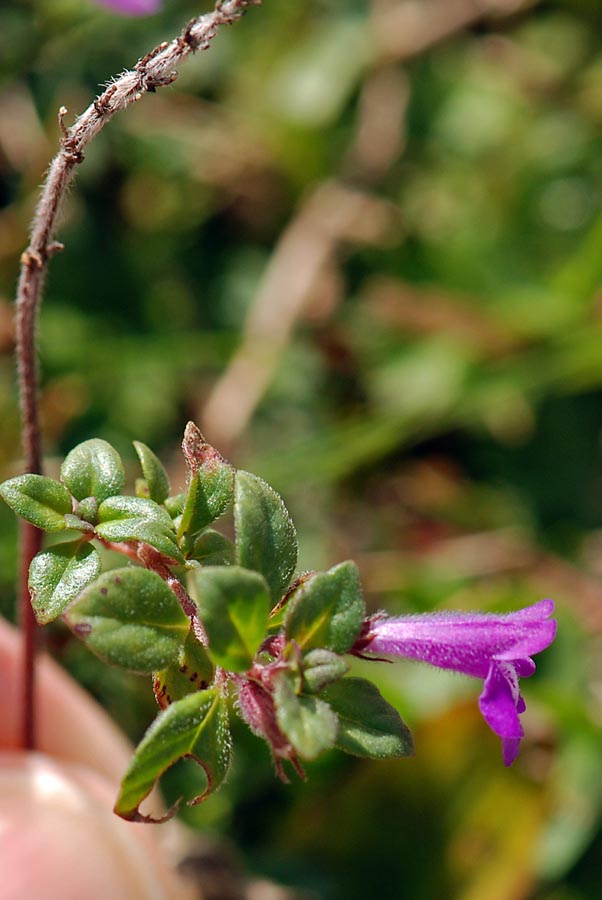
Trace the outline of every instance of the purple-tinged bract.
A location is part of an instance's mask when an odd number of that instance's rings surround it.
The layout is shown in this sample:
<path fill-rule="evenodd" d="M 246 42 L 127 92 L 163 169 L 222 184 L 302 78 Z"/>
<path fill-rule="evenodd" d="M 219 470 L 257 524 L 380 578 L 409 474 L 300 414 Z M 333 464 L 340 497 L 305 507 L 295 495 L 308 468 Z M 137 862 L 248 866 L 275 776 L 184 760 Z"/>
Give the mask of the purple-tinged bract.
<path fill-rule="evenodd" d="M 551 600 L 543 600 L 527 608 L 504 615 L 481 613 L 446 612 L 412 616 L 390 617 L 379 614 L 368 620 L 355 649 L 362 654 L 391 655 L 419 660 L 438 667 L 485 679 L 479 702 L 481 713 L 490 727 L 501 739 L 505 765 L 511 765 L 516 758 L 523 732 L 519 717 L 526 707 L 519 690 L 519 677 L 529 677 L 536 669 L 531 656 L 548 647 L 556 635 L 556 621 L 549 619 L 555 606 Z"/>

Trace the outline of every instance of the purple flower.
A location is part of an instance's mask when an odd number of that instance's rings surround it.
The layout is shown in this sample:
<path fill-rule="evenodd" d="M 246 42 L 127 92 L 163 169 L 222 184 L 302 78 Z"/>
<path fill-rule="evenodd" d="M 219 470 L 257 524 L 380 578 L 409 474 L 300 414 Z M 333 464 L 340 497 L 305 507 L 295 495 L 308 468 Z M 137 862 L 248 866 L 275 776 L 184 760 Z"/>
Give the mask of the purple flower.
<path fill-rule="evenodd" d="M 162 0 L 94 0 L 97 4 L 107 7 L 119 13 L 126 15 L 148 15 L 156 12 L 161 8 Z"/>
<path fill-rule="evenodd" d="M 378 614 L 366 622 L 362 636 L 354 649 L 361 654 L 392 655 L 415 659 L 440 667 L 484 679 L 484 687 L 479 699 L 481 713 L 490 727 L 501 738 L 504 764 L 510 766 L 516 758 L 523 732 L 518 716 L 526 709 L 519 690 L 519 677 L 529 677 L 536 669 L 531 656 L 547 648 L 556 636 L 556 622 L 549 619 L 555 606 L 551 600 L 543 600 L 527 608 L 505 615 L 481 613 L 447 612 L 391 618 Z"/>

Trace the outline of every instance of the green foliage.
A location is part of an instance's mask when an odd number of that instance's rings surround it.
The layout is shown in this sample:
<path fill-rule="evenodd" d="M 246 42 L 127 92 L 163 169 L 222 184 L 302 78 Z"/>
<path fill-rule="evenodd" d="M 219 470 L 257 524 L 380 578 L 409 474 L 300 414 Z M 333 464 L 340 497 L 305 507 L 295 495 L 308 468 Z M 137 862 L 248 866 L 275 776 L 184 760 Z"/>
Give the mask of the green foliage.
<path fill-rule="evenodd" d="M 139 812 L 140 804 L 166 769 L 180 758 L 191 757 L 201 765 L 207 778 L 207 785 L 205 793 L 187 802 L 195 804 L 204 799 L 221 784 L 227 773 L 230 761 L 230 737 L 226 704 L 219 688 L 193 693 L 173 703 L 158 716 L 137 748 L 123 780 L 114 810 L 122 817 L 131 821 L 144 821 L 148 818 Z"/>
<path fill-rule="evenodd" d="M 336 566 L 327 572 L 313 574 L 302 582 L 289 598 L 285 616 L 285 631 L 288 638 L 296 641 L 303 649 L 326 648 L 336 653 L 343 653 L 349 650 L 357 637 L 366 612 L 362 596 L 358 570 L 354 563 L 347 561 Z"/>
<path fill-rule="evenodd" d="M 105 573 L 85 589 L 68 609 L 65 616 L 67 623 L 92 651 L 106 661 L 125 669 L 143 674 L 161 670 L 175 660 L 188 632 L 190 624 L 173 593 L 161 578 L 155 572 L 133 567 L 113 570 Z"/>
<path fill-rule="evenodd" d="M 209 652 L 215 663 L 232 672 L 243 672 L 250 668 L 254 657 L 265 636 L 270 606 L 270 599 L 267 585 L 261 574 L 235 566 L 222 567 L 208 566 L 194 572 L 194 578 L 199 598 L 198 605 L 199 614 L 209 636 Z"/>
<path fill-rule="evenodd" d="M 340 656 L 326 649 L 315 649 L 306 654 L 303 660 L 303 690 L 309 693 L 318 693 L 331 683 L 337 681 L 345 675 L 349 667 L 348 663 Z"/>
<path fill-rule="evenodd" d="M 100 439 L 92 439 L 82 443 L 69 452 L 61 467 L 61 479 L 76 499 L 81 501 L 92 496 L 100 503 L 110 497 L 120 493 L 125 484 L 125 474 L 120 456 L 110 444 Z"/>
<path fill-rule="evenodd" d="M 90 524 L 95 525 L 98 520 L 98 500 L 94 497 L 87 497 L 77 503 L 75 507 L 75 516 Z"/>
<path fill-rule="evenodd" d="M 377 687 L 369 681 L 359 678 L 345 678 L 326 688 L 321 695 L 337 714 L 339 726 L 336 738 L 336 747 L 353 755 L 378 759 L 390 757 L 405 757 L 413 754 L 414 748 L 411 733 L 394 708 L 384 700 Z"/>
<path fill-rule="evenodd" d="M 274 602 L 278 601 L 289 583 L 297 561 L 297 543 L 295 529 L 289 514 L 280 496 L 262 479 L 247 472 L 237 471 L 235 482 L 234 512 L 236 533 L 236 553 L 238 564 L 261 573 L 267 581 Z"/>
<path fill-rule="evenodd" d="M 69 603 L 77 597 L 84 588 L 100 574 L 101 564 L 99 554 L 91 544 L 77 541 L 57 544 L 37 554 L 31 564 L 29 574 L 29 584 L 32 606 L 39 624 L 45 624 L 60 616 Z"/>
<path fill-rule="evenodd" d="M 246 472 L 236 472 L 204 439 L 193 423 L 187 424 L 182 447 L 191 476 L 185 499 L 169 498 L 169 481 L 157 458 L 145 445 L 135 444 L 146 478 L 137 484 L 138 496 L 120 495 L 125 475 L 119 457 L 105 441 L 86 441 L 69 454 L 60 470 L 74 497 L 62 484 L 39 476 L 26 476 L 6 482 L 1 489 L 17 513 L 53 528 L 67 527 L 83 532 L 79 540 L 50 547 L 35 556 L 28 579 L 37 620 L 44 624 L 63 614 L 68 625 L 98 657 L 127 671 L 152 675 L 155 696 L 162 711 L 138 747 L 121 787 L 115 811 L 130 820 L 145 820 L 140 804 L 164 772 L 176 761 L 190 755 L 204 768 L 208 786 L 192 803 L 205 799 L 223 780 L 229 763 L 230 743 L 225 687 L 229 681 L 239 693 L 240 712 L 254 731 L 268 742 L 281 777 L 285 778 L 280 759 L 287 758 L 301 774 L 299 759 L 312 760 L 336 745 L 357 755 L 378 757 L 406 755 L 412 741 L 402 721 L 367 681 L 343 678 L 349 667 L 342 655 L 353 648 L 366 614 L 357 568 L 349 561 L 322 573 L 307 573 L 285 595 L 297 560 L 295 527 L 281 498 L 266 482 Z M 93 539 L 136 558 L 140 565 L 101 572 L 100 558 Z M 208 525 L 223 513 L 234 497 L 235 543 Z M 186 563 L 195 589 L 192 599 L 170 566 Z"/>
<path fill-rule="evenodd" d="M 315 697 L 297 695 L 288 679 L 284 675 L 277 679 L 275 691 L 275 699 L 278 725 L 289 740 L 300 757 L 307 760 L 315 759 L 320 753 L 333 747 L 337 737 L 338 722 L 337 717 L 327 703 Z"/>
<path fill-rule="evenodd" d="M 99 505 L 97 520 L 99 524 L 137 518 L 156 523 L 168 531 L 174 531 L 173 522 L 166 510 L 151 500 L 136 497 L 116 496 L 106 500 Z"/>
<path fill-rule="evenodd" d="M 189 558 L 207 566 L 224 565 L 234 565 L 236 558 L 235 546 L 232 541 L 222 534 L 212 529 L 207 529 L 197 537 L 189 554 Z"/>
<path fill-rule="evenodd" d="M 71 513 L 72 505 L 71 496 L 65 487 L 52 479 L 32 474 L 26 474 L 9 480 L 0 485 L 0 495 L 15 513 L 27 521 L 48 532 L 57 532 L 66 529 L 65 514 Z"/>
<path fill-rule="evenodd" d="M 111 497 L 101 504 L 98 511 L 99 523 L 96 528 L 96 535 L 109 542 L 138 541 L 149 545 L 170 559 L 183 564 L 185 560 L 176 542 L 173 523 L 168 513 L 152 500 L 135 497 Z"/>
<path fill-rule="evenodd" d="M 133 444 L 139 459 L 144 477 L 144 487 L 149 499 L 159 504 L 164 503 L 170 492 L 170 483 L 168 475 L 163 465 L 159 459 L 151 449 L 143 443 L 139 441 L 134 441 Z"/>

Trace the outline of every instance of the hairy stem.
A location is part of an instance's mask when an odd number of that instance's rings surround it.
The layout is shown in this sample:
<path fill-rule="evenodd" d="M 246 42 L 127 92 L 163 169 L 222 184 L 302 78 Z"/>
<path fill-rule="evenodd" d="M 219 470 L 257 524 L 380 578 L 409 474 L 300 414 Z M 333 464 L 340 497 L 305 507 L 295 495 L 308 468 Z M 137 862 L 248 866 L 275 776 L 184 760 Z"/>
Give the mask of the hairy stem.
<path fill-rule="evenodd" d="M 149 569 L 153 571 L 161 577 L 176 596 L 184 613 L 190 618 L 193 629 L 197 638 L 203 646 L 208 646 L 208 636 L 198 616 L 197 608 L 185 587 L 177 576 L 173 574 L 160 553 L 147 544 L 140 543 L 137 550 L 138 559 Z"/>
<path fill-rule="evenodd" d="M 21 547 L 19 580 L 19 598 L 18 617 L 22 635 L 21 678 L 21 697 L 22 709 L 20 740 L 20 747 L 25 750 L 35 749 L 36 741 L 35 686 L 35 668 L 34 661 L 36 656 L 39 630 L 30 600 L 28 585 L 28 575 L 30 562 L 41 549 L 43 532 L 28 522 L 23 522 L 20 531 L 20 541 Z"/>
<path fill-rule="evenodd" d="M 53 237 L 59 212 L 65 192 L 84 156 L 86 147 L 116 113 L 140 99 L 143 94 L 174 82 L 178 76 L 176 67 L 194 52 L 208 48 L 219 27 L 235 22 L 249 7 L 260 4 L 261 0 L 217 0 L 214 10 L 191 20 L 179 36 L 168 42 L 161 43 L 138 61 L 134 68 L 115 78 L 67 130 L 64 124 L 65 108 L 59 110 L 59 120 L 63 134 L 60 149 L 51 163 L 33 221 L 29 246 L 22 255 L 16 302 L 16 350 L 25 472 L 42 474 L 42 456 L 38 393 L 38 369 L 36 349 L 36 326 L 49 258 L 63 247 Z M 41 547 L 41 531 L 26 523 L 21 532 L 21 551 L 19 601 L 19 612 L 23 636 L 23 699 L 22 744 L 25 749 L 33 749 L 35 742 L 35 699 L 34 695 L 36 626 L 31 607 L 27 581 L 31 560 Z"/>

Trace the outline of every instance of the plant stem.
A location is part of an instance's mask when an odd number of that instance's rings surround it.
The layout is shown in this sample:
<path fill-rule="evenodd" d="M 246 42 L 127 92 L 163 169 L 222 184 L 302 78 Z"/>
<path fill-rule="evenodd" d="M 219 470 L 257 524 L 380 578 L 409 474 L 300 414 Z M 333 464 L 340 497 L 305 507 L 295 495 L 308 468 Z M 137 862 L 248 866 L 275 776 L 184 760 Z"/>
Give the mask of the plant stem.
<path fill-rule="evenodd" d="M 16 351 L 25 473 L 42 474 L 41 430 L 39 421 L 38 370 L 36 347 L 36 326 L 49 258 L 63 247 L 53 239 L 57 218 L 65 192 L 74 175 L 77 165 L 83 161 L 85 148 L 115 114 L 141 98 L 143 94 L 174 82 L 178 76 L 176 67 L 195 51 L 208 49 L 220 26 L 234 23 L 249 7 L 260 4 L 261 0 L 217 0 L 214 10 L 191 20 L 181 34 L 170 42 L 161 43 L 138 61 L 135 67 L 116 78 L 109 85 L 77 119 L 70 129 L 63 124 L 67 111 L 63 106 L 59 111 L 59 121 L 63 135 L 60 149 L 51 163 L 33 221 L 30 243 L 21 258 L 21 270 L 16 299 Z M 36 624 L 31 607 L 28 585 L 28 574 L 31 561 L 41 547 L 42 533 L 32 525 L 25 524 L 21 531 L 19 615 L 23 636 L 23 692 L 22 745 L 25 750 L 35 747 L 35 692 Z"/>
<path fill-rule="evenodd" d="M 38 641 L 38 627 L 30 600 L 28 585 L 28 575 L 30 562 L 41 549 L 43 533 L 33 525 L 25 522 L 21 524 L 20 537 L 21 544 L 18 618 L 22 636 L 21 681 L 21 716 L 20 745 L 23 750 L 33 750 L 36 745 L 35 663 Z"/>

